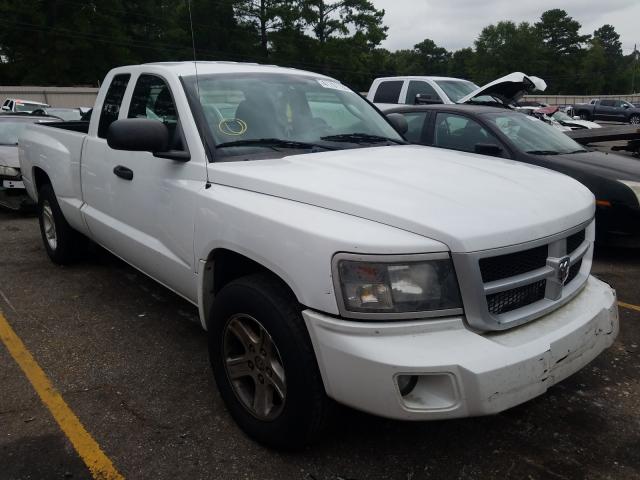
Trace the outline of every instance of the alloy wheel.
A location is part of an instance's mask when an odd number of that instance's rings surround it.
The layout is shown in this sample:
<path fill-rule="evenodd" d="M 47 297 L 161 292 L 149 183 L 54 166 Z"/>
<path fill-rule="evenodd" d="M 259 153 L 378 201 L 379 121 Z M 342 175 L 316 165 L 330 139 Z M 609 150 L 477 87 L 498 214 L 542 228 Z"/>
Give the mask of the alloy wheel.
<path fill-rule="evenodd" d="M 51 206 L 49 202 L 45 200 L 43 203 L 43 209 L 42 213 L 43 227 L 45 235 L 46 240 L 51 250 L 55 251 L 57 247 L 57 235 L 53 213 Z"/>
<path fill-rule="evenodd" d="M 247 410 L 254 416 L 261 420 L 274 420 L 279 416 L 283 409 L 286 398 L 286 379 L 283 363 L 277 348 L 270 335 L 258 320 L 249 315 L 243 314 L 237 314 L 230 318 L 226 325 L 223 336 L 223 359 L 226 373 L 236 396 Z"/>

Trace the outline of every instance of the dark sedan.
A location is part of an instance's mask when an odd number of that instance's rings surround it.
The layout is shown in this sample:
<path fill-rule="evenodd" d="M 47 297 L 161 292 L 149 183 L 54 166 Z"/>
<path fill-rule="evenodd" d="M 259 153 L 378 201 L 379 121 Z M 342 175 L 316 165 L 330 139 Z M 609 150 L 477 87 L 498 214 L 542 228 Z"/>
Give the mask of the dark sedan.
<path fill-rule="evenodd" d="M 593 192 L 596 198 L 597 240 L 602 243 L 633 246 L 640 246 L 640 162 L 629 157 L 590 150 L 572 140 L 559 130 L 535 118 L 522 113 L 504 108 L 479 105 L 426 105 L 422 106 L 400 106 L 385 110 L 385 115 L 401 114 L 409 126 L 404 138 L 412 143 L 512 159 L 547 168 L 566 174 L 581 182 Z"/>

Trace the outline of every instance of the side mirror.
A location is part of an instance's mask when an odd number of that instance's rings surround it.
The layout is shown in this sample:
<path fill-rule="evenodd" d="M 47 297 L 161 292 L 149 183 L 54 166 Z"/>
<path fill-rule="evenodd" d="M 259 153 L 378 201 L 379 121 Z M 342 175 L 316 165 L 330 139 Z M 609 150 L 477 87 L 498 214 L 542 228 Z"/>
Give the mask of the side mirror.
<path fill-rule="evenodd" d="M 480 143 L 475 145 L 474 149 L 475 153 L 485 155 L 498 157 L 502 155 L 503 149 L 499 146 L 495 144 L 488 144 Z"/>
<path fill-rule="evenodd" d="M 441 99 L 437 98 L 435 98 L 431 95 L 427 94 L 417 94 L 414 101 L 414 104 L 419 105 L 437 104 L 441 104 L 443 103 Z"/>
<path fill-rule="evenodd" d="M 136 118 L 132 119 L 123 119 L 114 121 L 109 127 L 107 134 L 107 142 L 110 148 L 117 150 L 130 151 L 163 152 L 168 149 L 169 141 L 169 133 L 167 127 L 161 122 L 157 120 Z"/>
<path fill-rule="evenodd" d="M 2 106 L 1 109 L 3 111 L 9 111 L 9 107 L 7 106 Z"/>
<path fill-rule="evenodd" d="M 627 109 L 631 107 L 630 106 L 629 104 L 625 104 L 624 103 L 623 108 Z"/>
<path fill-rule="evenodd" d="M 392 125 L 396 131 L 402 135 L 406 134 L 408 130 L 408 123 L 406 119 L 402 114 L 398 113 L 392 113 L 387 115 L 387 119 Z"/>

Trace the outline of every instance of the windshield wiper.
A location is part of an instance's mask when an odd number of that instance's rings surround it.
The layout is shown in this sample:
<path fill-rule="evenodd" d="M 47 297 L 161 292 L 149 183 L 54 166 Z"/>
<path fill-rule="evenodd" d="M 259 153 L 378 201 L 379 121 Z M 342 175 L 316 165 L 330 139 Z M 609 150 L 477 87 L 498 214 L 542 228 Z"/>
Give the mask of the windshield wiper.
<path fill-rule="evenodd" d="M 333 148 L 315 143 L 303 142 L 293 140 L 273 138 L 264 138 L 262 139 L 251 139 L 241 140 L 223 143 L 216 145 L 216 149 L 220 148 L 250 146 L 259 146 L 278 148 L 307 149 L 320 148 L 328 150 L 333 150 Z"/>
<path fill-rule="evenodd" d="M 534 150 L 530 151 L 526 151 L 526 153 L 536 155 L 558 155 L 559 153 L 560 152 L 549 150 Z"/>
<path fill-rule="evenodd" d="M 404 144 L 406 142 L 398 140 L 376 135 L 372 135 L 364 133 L 352 133 L 346 134 L 333 135 L 321 137 L 322 140 L 334 142 L 345 142 L 358 144 L 367 143 L 377 143 L 390 142 L 396 144 Z"/>
<path fill-rule="evenodd" d="M 589 151 L 585 149 L 578 149 L 580 150 L 576 150 L 574 151 L 568 152 L 568 154 L 585 153 L 586 153 Z"/>

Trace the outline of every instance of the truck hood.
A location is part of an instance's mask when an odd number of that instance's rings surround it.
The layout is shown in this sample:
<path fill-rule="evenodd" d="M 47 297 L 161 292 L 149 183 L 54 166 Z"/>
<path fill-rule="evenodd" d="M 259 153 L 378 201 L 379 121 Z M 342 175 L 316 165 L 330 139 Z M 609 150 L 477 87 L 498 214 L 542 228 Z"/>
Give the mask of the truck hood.
<path fill-rule="evenodd" d="M 544 91 L 547 86 L 545 81 L 535 76 L 529 76 L 521 72 L 514 72 L 491 82 L 475 90 L 468 95 L 460 99 L 457 103 L 467 103 L 477 97 L 486 96 L 490 96 L 496 98 L 505 105 L 508 105 L 519 100 L 524 95 L 535 90 Z"/>
<path fill-rule="evenodd" d="M 592 218 L 595 209 L 593 196 L 585 187 L 568 177 L 542 168 L 506 160 L 429 147 L 406 145 L 305 154 L 276 159 L 209 164 L 210 182 L 288 199 L 360 217 L 418 234 L 444 243 L 454 252 L 469 252 L 516 244 L 551 235 L 575 226 Z"/>
<path fill-rule="evenodd" d="M 0 166 L 6 166 L 10 167 L 19 168 L 20 167 L 18 154 L 18 150 L 17 146 L 9 145 L 0 145 Z"/>

